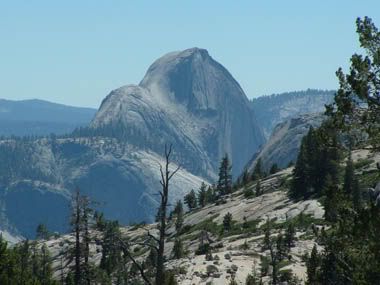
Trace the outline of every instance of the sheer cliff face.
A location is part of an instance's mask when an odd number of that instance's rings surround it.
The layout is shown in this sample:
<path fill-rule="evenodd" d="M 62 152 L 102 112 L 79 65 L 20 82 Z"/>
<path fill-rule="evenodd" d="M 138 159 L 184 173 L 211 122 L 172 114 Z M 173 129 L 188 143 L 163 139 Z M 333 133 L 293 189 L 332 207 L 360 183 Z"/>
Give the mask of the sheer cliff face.
<path fill-rule="evenodd" d="M 207 51 L 203 49 L 194 48 L 183 51 L 170 53 L 160 58 L 151 65 L 140 84 L 125 86 L 113 91 L 103 102 L 92 124 L 94 128 L 121 121 L 135 136 L 141 136 L 145 138 L 143 147 L 148 147 L 156 150 L 162 147 L 165 142 L 170 142 L 175 145 L 179 162 L 196 174 L 210 176 L 216 172 L 220 159 L 226 152 L 232 160 L 234 174 L 239 174 L 249 158 L 264 141 L 262 132 L 249 105 L 249 101 L 240 86 L 228 71 L 220 64 L 211 58 Z"/>

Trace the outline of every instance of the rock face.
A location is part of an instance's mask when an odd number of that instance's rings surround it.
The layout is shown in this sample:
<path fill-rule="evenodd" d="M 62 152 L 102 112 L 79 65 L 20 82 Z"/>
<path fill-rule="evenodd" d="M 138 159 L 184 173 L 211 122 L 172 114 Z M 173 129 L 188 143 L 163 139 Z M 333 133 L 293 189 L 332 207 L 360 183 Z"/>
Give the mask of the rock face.
<path fill-rule="evenodd" d="M 310 114 L 306 115 L 302 115 L 298 117 L 289 119 L 277 125 L 272 134 L 260 151 L 253 156 L 247 167 L 248 171 L 252 171 L 257 162 L 260 157 L 264 168 L 267 170 L 275 163 L 282 168 L 286 167 L 291 161 L 295 162 L 297 158 L 302 139 L 307 133 L 310 127 L 318 128 L 322 123 L 324 118 L 324 114 Z"/>
<path fill-rule="evenodd" d="M 309 89 L 305 91 L 291 92 L 260 97 L 256 98 L 251 101 L 251 106 L 255 112 L 257 119 L 265 134 L 266 138 L 269 138 L 276 126 L 281 123 L 289 119 L 297 117 L 304 114 L 323 113 L 325 109 L 325 104 L 330 104 L 333 100 L 335 91 L 329 91 Z"/>
<path fill-rule="evenodd" d="M 165 142 L 171 142 L 176 148 L 179 162 L 195 173 L 208 176 L 216 170 L 222 156 L 227 152 L 233 164 L 233 171 L 235 175 L 240 174 L 248 159 L 264 141 L 262 132 L 249 105 L 249 101 L 238 83 L 224 67 L 211 58 L 207 51 L 203 49 L 193 48 L 180 52 L 170 53 L 160 58 L 150 66 L 145 76 L 139 85 L 129 85 L 112 91 L 103 102 L 91 125 L 94 128 L 120 123 L 127 129 L 131 141 L 157 151 L 162 149 Z"/>
<path fill-rule="evenodd" d="M 172 179 L 171 202 L 181 198 L 192 189 L 198 189 L 202 181 L 211 182 L 215 179 L 221 157 L 228 152 L 233 164 L 234 174 L 239 174 L 250 157 L 265 140 L 243 91 L 227 70 L 209 56 L 206 50 L 196 48 L 179 52 L 171 53 L 160 58 L 152 65 L 139 85 L 128 85 L 112 91 L 103 101 L 90 126 L 76 131 L 70 136 L 37 140 L 11 139 L 0 141 L 0 200 L 0 224 L 6 224 L 28 237 L 33 237 L 37 224 L 45 223 L 50 230 L 63 232 L 68 229 L 69 204 L 72 191 L 77 187 L 99 204 L 98 208 L 110 219 L 117 219 L 123 224 L 142 221 L 151 222 L 156 214 L 158 197 L 157 192 L 160 188 L 159 164 L 163 162 L 162 156 L 165 143 L 173 143 L 173 167 L 178 163 L 183 169 Z"/>

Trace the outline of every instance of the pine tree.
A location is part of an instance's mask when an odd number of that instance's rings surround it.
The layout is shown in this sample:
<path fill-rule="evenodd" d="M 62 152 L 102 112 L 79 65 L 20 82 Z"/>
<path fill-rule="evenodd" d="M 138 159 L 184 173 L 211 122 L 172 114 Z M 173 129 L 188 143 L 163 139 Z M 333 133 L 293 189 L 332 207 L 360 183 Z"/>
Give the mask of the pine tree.
<path fill-rule="evenodd" d="M 283 260 L 285 256 L 286 250 L 284 242 L 284 239 L 282 234 L 281 232 L 281 230 L 277 236 L 276 241 L 276 249 L 277 259 L 278 261 L 282 261 Z"/>
<path fill-rule="evenodd" d="M 122 261 L 122 249 L 120 246 L 119 241 L 121 237 L 121 234 L 118 222 L 116 221 L 106 221 L 105 228 L 103 234 L 103 238 L 101 243 L 102 249 L 102 254 L 99 267 L 105 271 L 109 276 L 115 271 Z"/>
<path fill-rule="evenodd" d="M 196 195 L 194 190 L 193 189 L 186 195 L 185 195 L 184 199 L 185 203 L 188 207 L 190 211 L 193 209 L 195 209 L 197 206 L 197 200 Z"/>
<path fill-rule="evenodd" d="M 260 180 L 257 180 L 255 190 L 255 194 L 257 198 L 259 196 L 262 195 L 261 183 Z"/>
<path fill-rule="evenodd" d="M 343 188 L 344 194 L 351 198 L 353 205 L 355 210 L 359 210 L 361 207 L 362 200 L 360 187 L 358 179 L 355 177 L 354 168 L 353 162 L 351 157 L 351 153 L 350 152 L 346 165 L 345 171 Z"/>
<path fill-rule="evenodd" d="M 179 259 L 185 256 L 184 251 L 183 244 L 181 238 L 177 237 L 174 241 L 173 250 L 173 258 L 175 259 Z"/>
<path fill-rule="evenodd" d="M 315 244 L 312 250 L 310 258 L 309 257 L 306 264 L 307 268 L 307 284 L 310 285 L 315 285 L 319 284 L 318 282 L 318 278 L 317 274 L 319 266 L 320 261 L 316 245 Z"/>
<path fill-rule="evenodd" d="M 98 231 L 102 231 L 104 230 L 106 225 L 106 221 L 104 217 L 104 214 L 97 211 L 96 212 L 95 210 L 94 215 L 95 229 L 100 230 Z"/>
<path fill-rule="evenodd" d="M 271 228 L 269 219 L 267 219 L 264 229 L 264 238 L 263 243 L 262 250 L 268 250 L 270 248 L 271 242 L 270 236 L 271 234 Z"/>
<path fill-rule="evenodd" d="M 211 203 L 215 202 L 215 191 L 214 187 L 210 186 L 207 188 L 206 195 L 206 203 Z"/>
<path fill-rule="evenodd" d="M 82 216 L 81 197 L 79 189 L 77 188 L 74 194 L 72 206 L 72 212 L 71 223 L 75 237 L 75 243 L 73 251 L 74 259 L 74 285 L 80 285 L 82 281 L 83 271 L 82 260 L 83 254 L 82 250 L 83 247 L 81 242 L 82 222 Z"/>
<path fill-rule="evenodd" d="M 89 246 L 91 241 L 89 232 L 90 226 L 90 220 L 93 215 L 93 211 L 90 207 L 90 201 L 88 197 L 81 194 L 79 188 L 77 188 L 74 193 L 71 204 L 72 208 L 71 219 L 70 224 L 72 227 L 72 231 L 74 234 L 74 244 L 69 253 L 69 260 L 74 259 L 73 272 L 73 281 L 75 285 L 84 284 L 91 284 L 90 271 L 90 266 L 89 262 L 90 254 Z"/>
<path fill-rule="evenodd" d="M 204 207 L 207 203 L 207 186 L 203 181 L 198 192 L 197 197 L 198 204 L 200 207 Z"/>
<path fill-rule="evenodd" d="M 231 167 L 229 159 L 227 153 L 222 159 L 219 169 L 219 177 L 218 181 L 217 188 L 219 195 L 224 195 L 228 194 L 232 192 L 232 182 Z"/>
<path fill-rule="evenodd" d="M 307 199 L 314 195 L 315 196 L 321 196 L 327 174 L 331 176 L 335 181 L 338 177 L 339 146 L 336 133 L 332 127 L 330 122 L 326 122 L 317 130 L 311 127 L 307 135 L 302 140 L 300 150 L 293 173 L 292 183 L 289 194 L 291 198 L 298 199 Z"/>
<path fill-rule="evenodd" d="M 82 202 L 81 200 L 82 208 L 82 217 L 83 231 L 82 235 L 83 235 L 82 239 L 83 243 L 83 251 L 84 261 L 83 265 L 84 273 L 84 279 L 86 284 L 89 285 L 91 284 L 90 263 L 89 264 L 90 254 L 90 245 L 91 239 L 89 230 L 90 228 L 90 220 L 93 214 L 93 210 L 90 207 L 90 199 L 86 196 L 82 196 Z"/>
<path fill-rule="evenodd" d="M 354 53 L 350 59 L 351 64 L 349 73 L 345 75 L 341 67 L 336 73 L 340 87 L 336 93 L 333 104 L 327 107 L 326 113 L 333 120 L 336 127 L 343 133 L 349 136 L 351 144 L 355 145 L 364 141 L 367 146 L 375 150 L 380 148 L 380 127 L 378 123 L 380 118 L 380 86 L 378 83 L 380 80 L 380 75 L 378 71 L 380 67 L 379 55 L 380 45 L 380 32 L 369 17 L 365 17 L 364 19 L 358 18 L 356 22 L 358 36 L 359 36 L 360 47 L 365 51 L 364 55 Z M 365 132 L 366 136 L 358 135 L 358 130 Z"/>
<path fill-rule="evenodd" d="M 340 280 L 340 275 L 338 271 L 338 261 L 334 250 L 330 252 L 330 249 L 326 249 L 325 255 L 321 262 L 320 275 L 319 277 L 321 284 L 346 284 Z"/>
<path fill-rule="evenodd" d="M 287 227 L 285 234 L 285 239 L 284 241 L 287 248 L 287 251 L 290 251 L 291 247 L 295 246 L 294 245 L 295 235 L 295 231 L 294 224 L 291 222 L 290 222 Z"/>
<path fill-rule="evenodd" d="M 244 185 L 248 184 L 249 180 L 249 174 L 247 169 L 245 169 L 243 173 L 242 180 L 242 185 Z"/>
<path fill-rule="evenodd" d="M 223 218 L 223 227 L 224 231 L 228 232 L 229 231 L 230 231 L 232 227 L 233 217 L 232 219 L 232 215 L 229 211 Z"/>
<path fill-rule="evenodd" d="M 327 175 L 326 180 L 324 184 L 324 190 L 323 190 L 326 196 L 326 198 L 324 203 L 325 213 L 325 217 L 326 221 L 332 222 L 336 222 L 338 217 L 338 206 L 340 197 L 340 193 L 339 188 L 336 184 L 332 179 L 330 175 Z"/>
<path fill-rule="evenodd" d="M 254 196 L 254 193 L 252 188 L 250 187 L 244 187 L 244 192 L 243 190 L 244 197 L 248 199 Z"/>
<path fill-rule="evenodd" d="M 271 167 L 269 172 L 270 174 L 274 174 L 278 172 L 279 170 L 279 168 L 277 164 L 275 162 Z"/>
<path fill-rule="evenodd" d="M 44 285 L 53 284 L 52 260 L 50 256 L 50 254 L 46 245 L 43 245 L 40 250 L 40 256 L 39 273 L 40 271 L 39 278 L 40 282 Z"/>
<path fill-rule="evenodd" d="M 354 179 L 353 184 L 354 182 L 353 189 L 352 198 L 353 206 L 356 211 L 358 211 L 361 209 L 362 205 L 362 196 L 360 186 L 358 179 Z"/>
<path fill-rule="evenodd" d="M 294 199 L 305 198 L 303 197 L 307 196 L 306 190 L 309 185 L 308 182 L 307 168 L 308 163 L 308 159 L 306 145 L 306 137 L 304 137 L 301 144 L 300 149 L 293 172 L 293 177 L 291 186 L 289 194 Z"/>
<path fill-rule="evenodd" d="M 264 177 L 265 175 L 262 164 L 262 160 L 263 159 L 259 158 L 256 163 L 254 169 L 252 173 L 252 180 L 256 180 Z"/>
<path fill-rule="evenodd" d="M 40 223 L 37 227 L 36 232 L 36 238 L 38 239 L 42 239 L 47 240 L 50 236 L 50 234 L 46 226 L 47 225 L 41 224 Z"/>
<path fill-rule="evenodd" d="M 177 234 L 181 231 L 183 224 L 184 220 L 183 215 L 184 214 L 183 209 L 183 205 L 181 200 L 179 200 L 176 205 L 174 210 L 175 218 L 176 216 L 175 226 L 177 233 Z"/>
<path fill-rule="evenodd" d="M 354 181 L 355 180 L 354 173 L 354 167 L 353 162 L 351 156 L 351 152 L 346 163 L 345 171 L 343 188 L 344 194 L 349 195 L 350 195 L 353 193 Z"/>

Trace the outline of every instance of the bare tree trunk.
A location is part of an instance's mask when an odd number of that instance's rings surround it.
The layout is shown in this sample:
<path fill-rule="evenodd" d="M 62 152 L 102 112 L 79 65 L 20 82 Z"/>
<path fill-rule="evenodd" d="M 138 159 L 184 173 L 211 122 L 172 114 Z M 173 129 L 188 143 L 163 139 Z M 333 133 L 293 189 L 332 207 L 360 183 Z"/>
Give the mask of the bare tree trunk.
<path fill-rule="evenodd" d="M 89 225 L 89 216 L 91 212 L 90 205 L 89 207 L 90 202 L 88 197 L 84 196 L 83 198 L 82 196 L 83 217 L 84 237 L 83 235 L 84 249 L 84 269 L 86 284 L 90 285 L 91 281 L 90 276 L 89 259 L 90 251 L 89 246 L 90 242 Z"/>
<path fill-rule="evenodd" d="M 165 281 L 165 270 L 164 265 L 165 259 L 164 255 L 165 245 L 167 215 L 167 211 L 169 192 L 169 183 L 173 176 L 179 171 L 180 167 L 179 165 L 172 173 L 169 169 L 170 161 L 170 157 L 172 152 L 172 148 L 171 144 L 168 148 L 165 144 L 165 166 L 160 165 L 160 169 L 161 179 L 160 183 L 163 189 L 159 193 L 161 198 L 159 211 L 158 218 L 159 238 L 147 232 L 148 238 L 144 245 L 149 247 L 157 252 L 156 273 L 155 279 L 155 283 L 152 282 L 149 277 L 145 274 L 145 270 L 144 265 L 138 262 L 130 251 L 130 244 L 120 238 L 119 239 L 120 244 L 123 249 L 124 253 L 132 262 L 138 269 L 144 282 L 149 285 L 155 284 L 156 285 L 163 285 Z M 152 244 L 152 240 L 153 242 L 155 245 Z"/>
<path fill-rule="evenodd" d="M 75 193 L 74 202 L 74 208 L 73 219 L 75 235 L 75 247 L 74 251 L 75 259 L 75 272 L 74 277 L 75 285 L 79 285 L 81 280 L 81 244 L 80 240 L 81 224 L 81 220 L 80 193 L 78 188 Z"/>
<path fill-rule="evenodd" d="M 165 275 L 164 264 L 165 260 L 164 255 L 165 244 L 166 230 L 166 218 L 167 206 L 169 194 L 169 183 L 174 174 L 180 169 L 179 165 L 172 173 L 169 170 L 170 160 L 170 156 L 172 152 L 172 147 L 170 144 L 169 148 L 165 145 L 165 167 L 160 166 L 161 179 L 160 183 L 162 187 L 162 191 L 160 193 L 161 198 L 159 223 L 159 231 L 158 250 L 157 263 L 155 284 L 158 285 L 164 284 L 165 280 Z"/>

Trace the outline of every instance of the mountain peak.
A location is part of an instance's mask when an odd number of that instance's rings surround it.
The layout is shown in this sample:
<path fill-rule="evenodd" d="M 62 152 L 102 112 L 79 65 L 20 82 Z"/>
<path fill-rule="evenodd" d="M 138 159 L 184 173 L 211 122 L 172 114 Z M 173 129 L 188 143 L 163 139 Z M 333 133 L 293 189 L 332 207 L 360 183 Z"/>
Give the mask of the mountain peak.
<path fill-rule="evenodd" d="M 191 112 L 196 112 L 208 110 L 216 110 L 223 104 L 229 101 L 237 101 L 247 103 L 247 98 L 237 81 L 231 75 L 226 68 L 212 58 L 206 49 L 194 47 L 186 50 L 168 53 L 155 61 L 149 68 L 145 76 L 139 85 L 151 91 L 152 96 L 161 97 L 172 102 L 174 101 L 183 105 Z"/>
<path fill-rule="evenodd" d="M 179 52 L 179 55 L 183 57 L 193 56 L 195 55 L 199 55 L 205 58 L 206 57 L 210 57 L 209 53 L 208 53 L 207 49 L 200 48 L 196 47 L 193 47 Z"/>
<path fill-rule="evenodd" d="M 182 157 L 197 157 L 197 159 L 180 163 L 197 174 L 208 176 L 217 169 L 220 158 L 227 152 L 233 161 L 235 175 L 240 172 L 245 165 L 249 156 L 256 151 L 258 147 L 264 140 L 261 130 L 249 105 L 249 101 L 238 83 L 224 67 L 210 56 L 207 50 L 195 47 L 181 51 L 168 53 L 155 61 L 149 68 L 139 85 L 124 87 L 113 91 L 103 102 L 92 123 L 93 127 L 115 124 L 121 122 L 127 129 L 129 141 L 141 142 L 157 151 L 161 150 L 165 140 L 170 139 L 176 146 Z"/>

